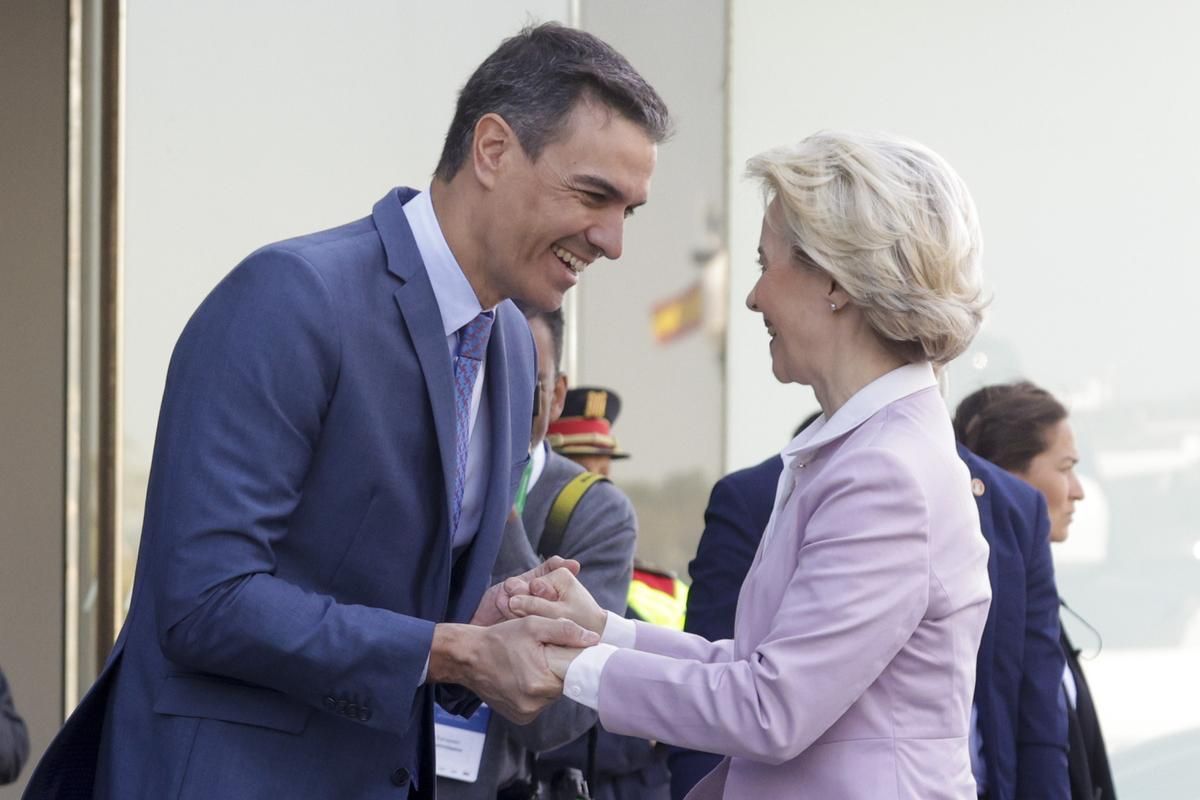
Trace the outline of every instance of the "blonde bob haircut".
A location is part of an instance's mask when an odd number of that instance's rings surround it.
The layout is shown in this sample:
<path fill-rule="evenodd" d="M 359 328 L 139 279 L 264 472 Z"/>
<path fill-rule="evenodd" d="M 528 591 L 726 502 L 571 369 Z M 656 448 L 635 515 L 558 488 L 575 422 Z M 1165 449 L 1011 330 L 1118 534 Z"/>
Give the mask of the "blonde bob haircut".
<path fill-rule="evenodd" d="M 778 231 L 789 240 L 794 259 L 823 269 L 846 292 L 879 337 L 905 361 L 947 363 L 966 349 L 979 328 L 986 303 L 981 286 L 981 237 L 975 206 L 963 181 L 944 159 L 920 144 L 893 136 L 821 131 L 794 145 L 770 150 L 748 160 L 747 176 L 761 181 L 766 205 L 778 198 L 786 230 Z"/>

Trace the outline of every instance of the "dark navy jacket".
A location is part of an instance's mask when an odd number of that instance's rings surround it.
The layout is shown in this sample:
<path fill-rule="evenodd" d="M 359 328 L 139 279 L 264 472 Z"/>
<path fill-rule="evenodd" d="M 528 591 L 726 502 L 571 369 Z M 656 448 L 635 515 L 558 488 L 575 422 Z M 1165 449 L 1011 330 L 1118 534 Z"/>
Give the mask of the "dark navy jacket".
<path fill-rule="evenodd" d="M 1070 797 L 1066 752 L 1067 726 L 1065 699 L 1061 689 L 1065 656 L 1059 644 L 1058 598 L 1050 549 L 1049 520 L 1043 496 L 1036 489 L 960 446 L 958 451 L 975 481 L 982 528 L 990 546 L 989 571 L 993 597 L 978 656 L 975 700 L 983 742 L 989 797 L 1001 800 L 1051 798 L 1065 800 Z"/>

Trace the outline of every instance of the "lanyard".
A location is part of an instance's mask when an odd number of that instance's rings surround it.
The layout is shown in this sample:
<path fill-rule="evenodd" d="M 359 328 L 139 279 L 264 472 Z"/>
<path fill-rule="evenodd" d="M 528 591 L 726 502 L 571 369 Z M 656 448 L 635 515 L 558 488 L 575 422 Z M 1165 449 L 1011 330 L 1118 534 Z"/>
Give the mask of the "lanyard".
<path fill-rule="evenodd" d="M 514 508 L 518 514 L 522 514 L 525 507 L 533 465 L 532 457 L 524 469 L 518 486 L 514 504 Z"/>

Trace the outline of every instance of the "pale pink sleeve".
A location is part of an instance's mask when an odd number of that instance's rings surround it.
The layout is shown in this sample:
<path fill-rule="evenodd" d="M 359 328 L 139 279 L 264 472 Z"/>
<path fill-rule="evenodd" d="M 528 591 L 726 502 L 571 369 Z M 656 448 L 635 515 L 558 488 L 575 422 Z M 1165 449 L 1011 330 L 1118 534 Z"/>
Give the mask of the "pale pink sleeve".
<path fill-rule="evenodd" d="M 929 603 L 928 505 L 919 486 L 900 458 L 884 450 L 849 453 L 806 523 L 803 547 L 778 609 L 773 609 L 769 633 L 745 660 L 717 661 L 701 658 L 706 649 L 682 634 L 637 628 L 637 649 L 615 651 L 601 673 L 598 710 L 607 731 L 779 765 L 796 757 L 842 716 L 883 671 L 915 631 Z M 795 532 L 782 528 L 776 533 L 795 539 Z M 780 519 L 781 526 L 800 522 Z"/>

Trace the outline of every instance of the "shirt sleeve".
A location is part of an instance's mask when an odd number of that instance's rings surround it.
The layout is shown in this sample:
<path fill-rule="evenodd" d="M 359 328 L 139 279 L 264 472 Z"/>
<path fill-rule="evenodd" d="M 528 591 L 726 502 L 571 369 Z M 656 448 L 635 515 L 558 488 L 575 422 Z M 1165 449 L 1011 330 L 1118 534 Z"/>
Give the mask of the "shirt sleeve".
<path fill-rule="evenodd" d="M 606 624 L 599 644 L 584 650 L 575 658 L 568 669 L 564 683 L 564 695 L 574 701 L 594 710 L 598 709 L 598 703 L 600 676 L 607 661 L 619 648 L 633 648 L 636 637 L 636 626 L 634 622 L 608 610 Z"/>
<path fill-rule="evenodd" d="M 631 648 L 635 647 L 637 627 L 635 622 L 611 611 L 607 611 L 607 621 L 601 636 L 601 643 L 613 645 L 618 648 Z"/>
<path fill-rule="evenodd" d="M 567 671 L 564 683 L 564 692 L 565 696 L 593 710 L 598 710 L 600 677 L 607 661 L 619 648 L 609 644 L 601 643 L 582 651 L 572 662 Z"/>

